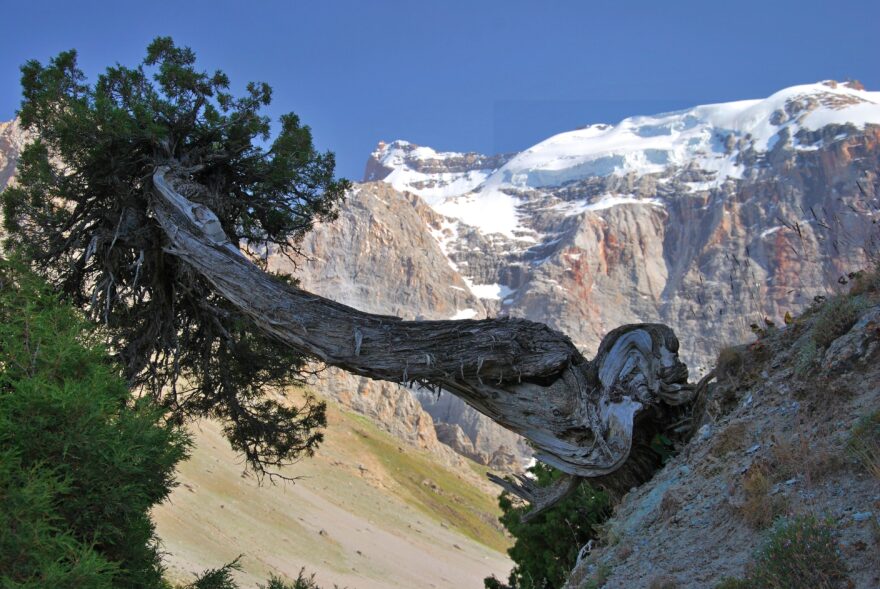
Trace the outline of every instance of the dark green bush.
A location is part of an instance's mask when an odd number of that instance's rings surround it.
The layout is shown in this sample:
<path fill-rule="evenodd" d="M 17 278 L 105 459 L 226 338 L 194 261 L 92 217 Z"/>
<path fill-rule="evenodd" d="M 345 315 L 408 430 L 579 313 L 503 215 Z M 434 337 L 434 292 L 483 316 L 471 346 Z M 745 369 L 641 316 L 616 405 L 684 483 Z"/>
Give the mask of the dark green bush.
<path fill-rule="evenodd" d="M 609 495 L 582 483 L 576 491 L 556 505 L 527 523 L 521 521 L 522 515 L 531 507 L 514 504 L 512 498 L 506 493 L 502 494 L 499 501 L 503 514 L 499 519 L 515 539 L 515 544 L 507 552 L 516 565 L 509 575 L 508 583 L 511 588 L 520 589 L 557 588 L 563 585 L 576 562 L 579 549 L 589 541 L 597 538 L 596 525 L 605 521 L 612 511 Z M 557 470 L 539 463 L 529 469 L 540 486 L 547 486 L 561 475 Z M 499 589 L 505 587 L 498 579 L 491 577 L 484 580 L 486 589 Z"/>
<path fill-rule="evenodd" d="M 194 582 L 178 589 L 240 589 L 232 575 L 233 571 L 241 570 L 240 557 L 231 562 L 217 569 L 211 569 L 206 571 Z M 258 589 L 321 589 L 316 583 L 314 574 L 307 575 L 303 567 L 294 581 L 287 581 L 275 575 L 271 575 L 267 585 L 258 584 Z"/>
<path fill-rule="evenodd" d="M 73 310 L 59 303 L 40 281 L 13 264 L 0 260 L 0 477 L 0 586 L 7 588 L 84 588 L 123 587 L 135 589 L 164 587 L 159 552 L 149 509 L 167 496 L 173 484 L 174 466 L 187 455 L 188 441 L 183 432 L 165 422 L 162 411 L 146 399 L 134 400 L 98 342 L 98 336 Z"/>

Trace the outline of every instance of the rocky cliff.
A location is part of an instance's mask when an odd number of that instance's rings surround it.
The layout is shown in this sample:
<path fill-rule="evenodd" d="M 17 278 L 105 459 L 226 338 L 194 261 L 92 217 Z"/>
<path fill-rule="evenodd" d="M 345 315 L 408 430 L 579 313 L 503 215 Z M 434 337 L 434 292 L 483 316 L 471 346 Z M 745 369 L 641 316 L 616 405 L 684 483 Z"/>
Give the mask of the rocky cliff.
<path fill-rule="evenodd" d="M 767 99 L 703 106 L 675 113 L 627 119 L 616 125 L 593 125 L 554 137 L 514 156 L 496 159 L 467 156 L 439 153 L 400 141 L 378 147 L 368 170 L 391 170 L 380 179 L 403 192 L 419 195 L 441 217 L 425 219 L 449 261 L 489 312 L 522 316 L 547 323 L 569 334 L 578 345 L 591 352 L 605 333 L 623 322 L 660 321 L 671 324 L 682 337 L 684 357 L 698 367 L 716 352 L 718 342 L 742 340 L 752 322 L 767 317 L 779 320 L 786 311 L 798 308 L 864 262 L 864 249 L 875 247 L 872 231 L 877 209 L 880 126 L 880 93 L 861 91 L 855 86 L 827 82 L 785 89 Z"/>
<path fill-rule="evenodd" d="M 0 189 L 4 188 L 13 176 L 20 152 L 23 147 L 26 140 L 25 136 L 17 120 L 6 122 L 0 122 Z"/>
<path fill-rule="evenodd" d="M 306 237 L 302 245 L 308 257 L 295 268 L 290 260 L 272 257 L 273 268 L 295 274 L 305 289 L 364 310 L 409 318 L 442 319 L 469 313 L 487 313 L 483 303 L 471 292 L 465 279 L 451 267 L 439 244 L 428 228 L 428 223 L 440 223 L 439 216 L 416 196 L 399 193 L 385 182 L 359 184 L 352 192 L 338 219 L 331 224 L 320 226 Z M 373 418 L 391 433 L 417 446 L 432 450 L 448 464 L 457 460 L 449 448 L 478 462 L 508 471 L 521 469 L 529 451 L 521 439 L 448 395 L 443 395 L 443 401 L 454 405 L 453 413 L 432 410 L 437 405 L 426 400 L 433 394 L 414 392 L 401 386 L 351 375 L 332 368 L 319 376 L 315 385 L 322 391 L 345 405 Z M 463 437 L 450 434 L 454 429 L 441 427 L 445 423 L 458 427 Z M 441 426 L 439 441 L 435 428 L 435 422 Z"/>

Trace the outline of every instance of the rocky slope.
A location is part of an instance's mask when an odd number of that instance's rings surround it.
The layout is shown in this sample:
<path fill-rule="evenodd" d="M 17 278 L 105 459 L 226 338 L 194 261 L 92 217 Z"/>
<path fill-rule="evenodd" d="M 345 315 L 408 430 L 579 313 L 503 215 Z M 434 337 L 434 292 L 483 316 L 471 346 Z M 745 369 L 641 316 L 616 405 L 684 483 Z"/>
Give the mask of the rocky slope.
<path fill-rule="evenodd" d="M 664 587 L 678 589 L 714 588 L 723 578 L 746 576 L 774 521 L 789 521 L 798 516 L 815 516 L 837 536 L 834 543 L 825 550 L 842 558 L 849 578 L 841 584 L 820 585 L 872 589 L 880 586 L 880 400 L 880 277 L 878 273 L 858 296 L 838 296 L 814 307 L 787 327 L 766 330 L 754 344 L 727 350 L 719 360 L 718 379 L 709 389 L 707 421 L 696 437 L 647 483 L 625 495 L 605 528 L 600 547 L 585 555 L 571 575 L 567 588 Z M 774 586 L 820 586 L 815 576 L 812 583 L 783 582 Z"/>

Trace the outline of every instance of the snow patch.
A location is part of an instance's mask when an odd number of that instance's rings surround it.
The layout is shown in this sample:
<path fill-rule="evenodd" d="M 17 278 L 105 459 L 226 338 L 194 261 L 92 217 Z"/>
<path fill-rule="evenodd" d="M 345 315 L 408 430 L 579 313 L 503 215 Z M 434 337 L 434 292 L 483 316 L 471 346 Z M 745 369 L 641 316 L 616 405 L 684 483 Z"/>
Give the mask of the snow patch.
<path fill-rule="evenodd" d="M 512 239 L 517 239 L 516 230 L 524 231 L 520 224 L 520 216 L 516 208 L 521 204 L 518 198 L 501 191 L 482 191 L 447 199 L 442 202 L 432 205 L 437 212 L 446 216 L 458 219 L 464 223 L 476 228 L 483 234 L 489 234 L 498 233 Z"/>
<path fill-rule="evenodd" d="M 471 319 L 475 317 L 477 313 L 475 309 L 467 308 L 462 310 L 458 310 L 454 315 L 449 318 L 452 320 Z"/>
<path fill-rule="evenodd" d="M 601 196 L 598 200 L 588 201 L 580 201 L 561 203 L 552 208 L 562 211 L 565 216 L 572 216 L 588 212 L 592 212 L 606 210 L 616 206 L 633 204 L 638 205 L 647 205 L 661 207 L 666 207 L 661 199 L 646 199 L 640 198 L 630 195 L 610 195 L 606 194 Z"/>
<path fill-rule="evenodd" d="M 716 172 L 716 180 L 720 182 L 728 178 L 740 178 L 744 170 L 736 161 L 739 150 L 751 147 L 758 151 L 767 151 L 780 139 L 782 130 L 787 129 L 789 137 L 794 137 L 800 129 L 815 130 L 830 124 L 850 124 L 860 128 L 870 123 L 880 125 L 880 92 L 866 92 L 839 85 L 835 87 L 820 83 L 787 88 L 767 98 L 699 106 L 687 110 L 651 116 L 630 117 L 615 125 L 594 126 L 556 135 L 519 154 L 488 178 L 482 190 L 495 190 L 505 187 L 528 188 L 546 188 L 589 177 L 630 174 L 641 175 L 660 172 L 670 166 L 698 165 L 700 169 Z"/>
<path fill-rule="evenodd" d="M 766 152 L 784 140 L 794 150 L 806 151 L 818 149 L 819 144 L 801 144 L 796 137 L 800 130 L 814 131 L 829 125 L 845 125 L 857 129 L 869 124 L 880 124 L 880 92 L 870 92 L 828 82 L 788 87 L 766 98 L 705 105 L 675 112 L 626 118 L 615 125 L 597 124 L 556 135 L 523 151 L 495 170 L 498 160 L 472 153 L 440 152 L 403 141 L 380 145 L 372 157 L 390 173 L 383 180 L 398 190 L 416 194 L 438 213 L 472 227 L 484 235 L 498 235 L 523 243 L 536 241 L 524 216 L 524 191 L 540 190 L 547 193 L 558 187 L 597 176 L 658 174 L 676 169 L 693 169 L 707 172 L 710 179 L 687 183 L 685 195 L 718 187 L 726 182 L 743 178 L 747 171 L 740 155 L 747 151 Z M 664 206 L 660 199 L 638 199 L 630 195 L 608 195 L 559 207 L 567 216 L 624 205 Z M 447 256 L 451 242 L 459 238 L 456 230 L 447 235 L 434 234 Z"/>
<path fill-rule="evenodd" d="M 515 293 L 515 289 L 512 289 L 505 285 L 499 284 L 473 284 L 469 279 L 465 278 L 465 281 L 468 285 L 471 291 L 477 298 L 489 300 L 502 300 Z"/>
<path fill-rule="evenodd" d="M 781 226 L 774 226 L 760 233 L 760 238 L 765 238 L 781 229 L 783 227 Z"/>

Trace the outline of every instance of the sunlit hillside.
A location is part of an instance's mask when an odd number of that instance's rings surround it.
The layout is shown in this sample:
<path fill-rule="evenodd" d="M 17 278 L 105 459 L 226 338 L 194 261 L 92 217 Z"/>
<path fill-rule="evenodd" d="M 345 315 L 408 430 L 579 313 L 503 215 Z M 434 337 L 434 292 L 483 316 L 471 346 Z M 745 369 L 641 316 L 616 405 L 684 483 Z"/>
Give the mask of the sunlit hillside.
<path fill-rule="evenodd" d="M 204 421 L 193 428 L 196 447 L 190 460 L 181 466 L 178 489 L 154 514 L 166 553 L 169 578 L 182 581 L 243 554 L 242 586 L 254 586 L 272 573 L 296 577 L 301 567 L 316 574 L 321 587 L 346 586 L 352 588 L 477 587 L 488 574 L 506 575 L 512 565 L 503 553 L 508 543 L 497 523 L 495 492 L 474 463 L 472 471 L 454 473 L 436 463 L 429 454 L 402 445 L 364 417 L 330 406 L 325 442 L 316 455 L 282 471 L 285 475 L 300 478 L 294 483 L 264 481 L 260 486 L 252 475 L 245 473 L 240 459 L 231 451 L 218 424 Z"/>

